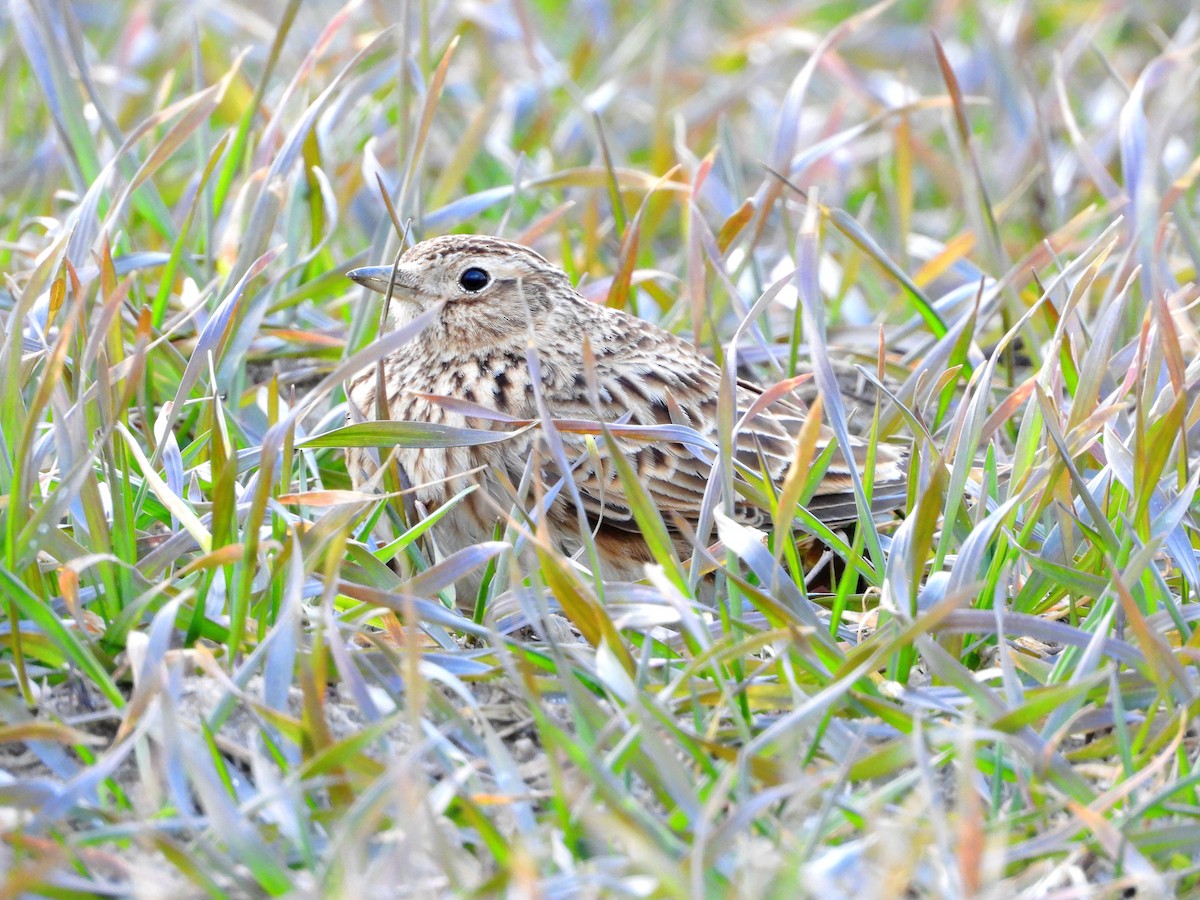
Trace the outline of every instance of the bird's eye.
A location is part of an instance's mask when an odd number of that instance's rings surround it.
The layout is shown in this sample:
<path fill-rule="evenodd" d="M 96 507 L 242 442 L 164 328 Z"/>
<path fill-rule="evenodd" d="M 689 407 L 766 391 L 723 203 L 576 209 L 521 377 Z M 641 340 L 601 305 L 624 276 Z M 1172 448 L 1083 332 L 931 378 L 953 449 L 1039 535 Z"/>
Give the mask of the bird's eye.
<path fill-rule="evenodd" d="M 478 267 L 472 267 L 467 269 L 460 275 L 459 282 L 462 288 L 470 292 L 478 292 L 485 288 L 490 281 L 490 276 L 486 271 Z"/>

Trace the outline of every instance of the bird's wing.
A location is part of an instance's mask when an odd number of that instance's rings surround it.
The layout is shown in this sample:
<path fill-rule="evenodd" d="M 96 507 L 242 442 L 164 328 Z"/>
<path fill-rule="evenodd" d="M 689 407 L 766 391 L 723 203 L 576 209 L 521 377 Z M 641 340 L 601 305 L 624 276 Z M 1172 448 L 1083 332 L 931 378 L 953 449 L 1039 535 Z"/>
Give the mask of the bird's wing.
<path fill-rule="evenodd" d="M 596 405 L 581 371 L 545 380 L 544 398 L 553 418 L 615 422 L 636 425 L 686 426 L 713 445 L 717 444 L 720 370 L 685 341 L 649 325 L 622 340 L 605 341 L 595 352 Z M 653 440 L 617 433 L 615 441 L 655 505 L 665 513 L 676 512 L 692 525 L 698 520 L 716 453 L 675 440 Z M 740 469 L 765 474 L 778 485 L 795 455 L 796 438 L 807 414 L 799 407 L 782 400 L 763 406 L 761 387 L 738 381 L 736 425 L 754 407 L 762 405 L 735 434 L 735 458 Z M 585 434 L 560 430 L 569 455 L 579 461 L 573 475 L 589 520 L 615 528 L 637 531 L 629 497 L 603 437 L 597 437 L 592 452 L 587 449 Z M 836 454 L 808 508 L 829 525 L 857 517 L 849 471 L 841 455 Z M 876 481 L 887 484 L 888 503 L 894 503 L 893 483 L 903 483 L 898 454 L 883 444 L 877 455 Z M 770 520 L 768 511 L 740 496 L 734 505 L 737 517 L 748 524 L 761 525 Z M 855 465 L 865 463 L 865 446 L 854 446 Z M 818 452 L 833 439 L 824 429 L 818 440 Z"/>

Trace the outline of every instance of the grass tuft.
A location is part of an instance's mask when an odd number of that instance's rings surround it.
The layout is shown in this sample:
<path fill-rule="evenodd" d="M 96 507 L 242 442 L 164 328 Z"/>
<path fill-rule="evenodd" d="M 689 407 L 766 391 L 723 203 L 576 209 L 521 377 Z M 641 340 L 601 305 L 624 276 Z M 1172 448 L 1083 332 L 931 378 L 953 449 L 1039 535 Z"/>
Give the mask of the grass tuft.
<path fill-rule="evenodd" d="M 1200 890 L 1197 484 L 1200 115 L 1195 12 L 1180 4 L 752 4 L 528 3 L 524 4 L 204 3 L 11 1 L 0 15 L 0 536 L 0 894 L 535 894 L 571 896 L 1185 896 Z M 404 243 L 455 230 L 515 236 L 561 263 L 588 299 L 622 308 L 693 339 L 724 371 L 715 444 L 683 427 L 493 419 L 489 429 L 348 419 L 344 382 L 418 336 L 436 310 L 389 332 L 381 300 L 343 277 L 353 265 L 389 263 Z M 619 453 L 616 476 L 655 560 L 638 583 L 594 577 L 592 535 L 564 557 L 542 512 L 558 495 L 573 503 L 572 457 L 668 436 L 715 460 L 691 555 L 678 554 L 662 511 Z M 433 512 L 417 505 L 389 450 L 506 440 L 537 429 L 547 450 L 505 494 L 494 540 L 444 554 L 436 524 L 468 491 Z M 739 378 L 804 398 L 838 438 L 827 449 L 808 431 L 782 485 L 756 478 L 733 460 Z M 857 525 L 830 531 L 804 507 L 851 437 L 867 443 L 868 475 L 853 482 Z M 883 442 L 906 445 L 910 488 L 900 516 L 873 519 L 870 468 Z M 359 448 L 380 466 L 374 491 L 352 488 L 344 448 Z M 765 534 L 732 516 L 739 489 L 773 512 Z"/>

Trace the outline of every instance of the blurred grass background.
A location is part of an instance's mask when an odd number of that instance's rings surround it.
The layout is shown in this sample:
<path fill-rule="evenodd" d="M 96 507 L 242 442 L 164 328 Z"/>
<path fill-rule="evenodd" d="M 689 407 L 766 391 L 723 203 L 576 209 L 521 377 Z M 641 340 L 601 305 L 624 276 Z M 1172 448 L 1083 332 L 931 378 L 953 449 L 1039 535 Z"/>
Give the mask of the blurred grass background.
<path fill-rule="evenodd" d="M 1195 891 L 1200 860 L 1196 592 L 1197 259 L 1199 16 L 1189 3 L 536 2 L 208 2 L 13 0 L 0 12 L 0 533 L 0 831 L 3 895 L 656 896 L 1161 896 Z M 642 584 L 596 584 L 516 527 L 457 558 L 441 559 L 397 498 L 352 493 L 334 429 L 345 421 L 343 379 L 407 336 L 379 337 L 379 301 L 343 278 L 347 268 L 392 260 L 405 224 L 418 239 L 460 229 L 524 240 L 563 265 L 584 293 L 683 333 L 720 361 L 736 336 L 737 364 L 767 384 L 811 369 L 828 402 L 831 363 L 882 381 L 854 424 L 872 437 L 911 443 L 911 492 L 902 522 L 833 539 L 849 563 L 817 585 L 794 548 L 792 513 L 819 473 L 786 488 L 768 540 L 717 517 L 724 553 L 714 601 L 665 549 Z M 455 596 L 456 576 L 485 566 L 494 574 L 481 597 Z"/>

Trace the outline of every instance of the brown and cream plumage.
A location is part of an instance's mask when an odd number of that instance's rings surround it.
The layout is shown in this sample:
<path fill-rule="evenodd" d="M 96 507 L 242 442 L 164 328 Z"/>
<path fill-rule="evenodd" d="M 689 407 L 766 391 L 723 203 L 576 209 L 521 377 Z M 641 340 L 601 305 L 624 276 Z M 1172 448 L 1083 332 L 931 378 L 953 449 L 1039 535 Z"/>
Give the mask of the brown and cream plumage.
<path fill-rule="evenodd" d="M 482 428 L 510 426 L 441 405 L 429 396 L 452 397 L 520 419 L 539 419 L 525 348 L 532 340 L 541 370 L 540 389 L 547 412 L 555 419 L 595 420 L 636 425 L 686 425 L 716 445 L 720 370 L 684 339 L 622 311 L 588 302 L 574 290 L 566 274 L 533 250 L 511 242 L 480 236 L 446 236 L 421 242 L 405 253 L 396 268 L 391 321 L 401 323 L 440 302 L 444 304 L 433 325 L 383 363 L 386 409 L 390 419 Z M 597 457 L 589 457 L 582 435 L 562 434 L 569 456 L 579 463 L 572 473 L 608 577 L 639 578 L 647 555 L 616 470 L 599 439 Z M 493 491 L 488 472 L 504 471 L 512 483 L 520 482 L 535 438 L 532 433 L 518 439 L 472 447 L 399 450 L 398 460 L 425 507 L 434 508 L 477 479 Z M 676 515 L 695 526 L 711 472 L 711 460 L 679 442 L 623 439 L 619 443 L 669 526 Z M 791 463 L 805 410 L 779 400 L 758 411 L 735 436 L 735 456 L 741 465 L 780 481 Z M 491 538 L 499 506 L 477 490 L 437 525 L 439 541 L 446 552 Z M 808 509 L 830 525 L 855 519 L 848 469 L 837 453 Z M 894 505 L 902 495 L 904 475 L 896 448 L 880 445 L 876 463 L 876 506 Z M 379 375 L 371 368 L 355 376 L 347 389 L 353 416 L 376 418 Z M 563 496 L 550 508 L 551 525 L 566 551 L 578 545 L 574 506 Z M 394 274 L 391 265 L 356 269 L 348 276 L 375 291 L 386 292 Z M 362 485 L 376 469 L 372 451 L 351 449 L 347 463 L 354 483 Z M 769 520 L 767 512 L 740 498 L 735 511 L 743 522 L 759 526 Z M 762 395 L 759 386 L 738 382 L 739 417 Z M 595 404 L 585 371 L 584 338 L 595 358 Z M 861 465 L 865 447 L 855 445 L 851 456 Z M 690 556 L 684 537 L 678 536 L 679 550 Z"/>

